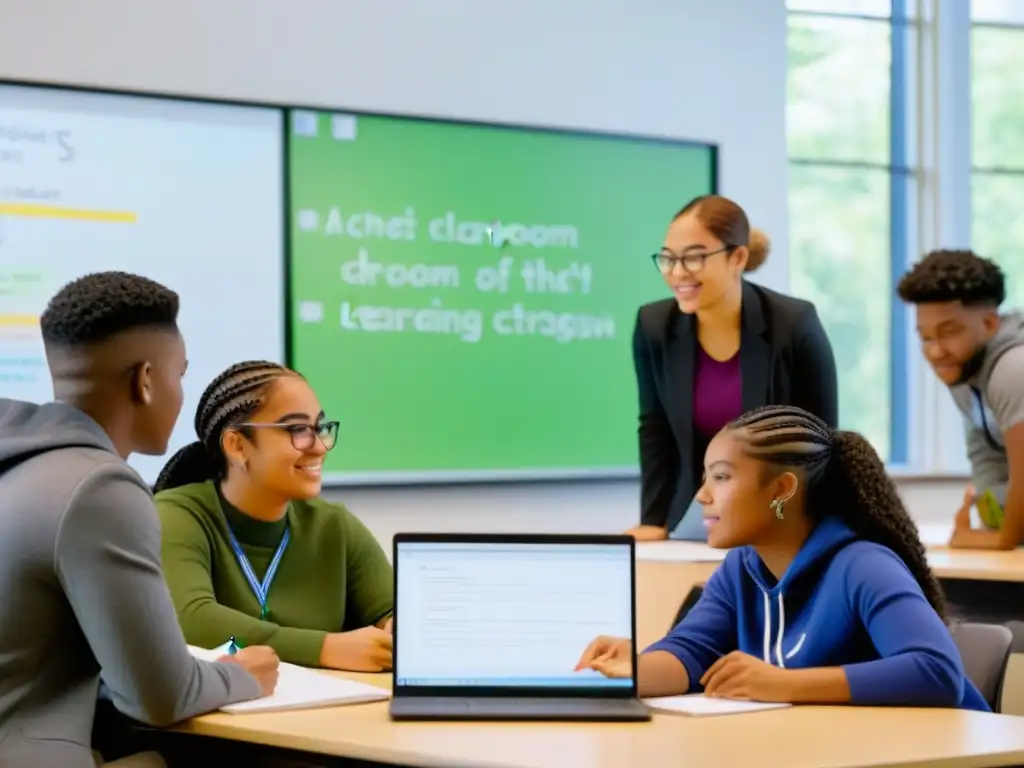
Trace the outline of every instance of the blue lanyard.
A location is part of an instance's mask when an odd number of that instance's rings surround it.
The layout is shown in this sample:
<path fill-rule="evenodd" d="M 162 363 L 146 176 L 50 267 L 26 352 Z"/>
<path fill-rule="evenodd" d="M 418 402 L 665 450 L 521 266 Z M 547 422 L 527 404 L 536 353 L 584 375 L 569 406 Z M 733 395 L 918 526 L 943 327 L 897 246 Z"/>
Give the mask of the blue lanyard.
<path fill-rule="evenodd" d="M 283 555 L 290 539 L 290 530 L 286 528 L 275 553 L 266 570 L 262 583 L 258 580 L 248 559 L 230 527 L 228 527 L 231 544 L 240 567 L 243 573 L 260 605 L 261 610 L 260 619 L 265 620 L 268 614 L 267 600 L 270 588 Z"/>

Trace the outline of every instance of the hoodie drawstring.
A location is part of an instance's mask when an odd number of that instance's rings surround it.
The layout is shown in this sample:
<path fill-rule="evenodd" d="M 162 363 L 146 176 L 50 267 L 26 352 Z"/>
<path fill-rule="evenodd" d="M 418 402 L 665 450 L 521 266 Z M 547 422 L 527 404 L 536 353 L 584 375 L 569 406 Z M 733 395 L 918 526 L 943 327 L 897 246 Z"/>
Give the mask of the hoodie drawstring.
<path fill-rule="evenodd" d="M 778 596 L 779 614 L 779 626 L 776 643 L 776 655 L 779 667 L 784 669 L 785 665 L 782 650 L 782 642 L 785 631 L 785 616 L 783 596 L 780 592 Z"/>
<path fill-rule="evenodd" d="M 771 610 L 768 593 L 762 590 L 764 610 L 764 624 L 763 647 L 763 660 L 767 663 L 771 664 L 770 651 Z"/>
<path fill-rule="evenodd" d="M 764 610 L 763 661 L 772 665 L 771 652 L 771 603 L 767 591 L 762 590 Z M 780 592 L 777 598 L 779 609 L 779 625 L 775 641 L 775 654 L 779 668 L 785 668 L 785 663 L 782 651 L 782 642 L 785 631 L 785 616 L 783 596 Z"/>

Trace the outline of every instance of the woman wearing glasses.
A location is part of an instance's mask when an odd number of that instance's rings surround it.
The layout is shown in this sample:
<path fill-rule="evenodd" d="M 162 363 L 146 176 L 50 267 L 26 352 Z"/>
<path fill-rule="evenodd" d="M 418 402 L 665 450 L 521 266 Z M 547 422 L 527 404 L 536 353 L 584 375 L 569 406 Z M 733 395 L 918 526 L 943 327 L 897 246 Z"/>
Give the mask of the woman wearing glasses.
<path fill-rule="evenodd" d="M 335 444 L 339 423 L 326 420 L 316 396 L 301 375 L 272 362 L 256 361 L 233 365 L 207 387 L 196 410 L 195 429 L 199 440 L 178 452 L 162 471 L 154 489 L 163 530 L 162 565 L 187 642 L 203 648 L 216 648 L 232 639 L 239 645 L 270 645 L 284 661 L 302 665 L 374 672 L 391 667 L 390 617 L 393 605 L 393 571 L 384 553 L 369 531 L 345 507 L 319 499 L 323 457 Z"/>
<path fill-rule="evenodd" d="M 832 427 L 838 426 L 837 377 L 832 349 L 813 305 L 748 282 L 743 275 L 759 268 L 767 258 L 770 244 L 764 234 L 751 228 L 744 210 L 733 201 L 714 194 L 693 199 L 672 219 L 662 249 L 652 257 L 673 297 L 641 307 L 634 332 L 633 350 L 639 395 L 639 438 L 642 481 L 640 525 L 628 531 L 640 540 L 705 538 L 701 509 L 693 500 L 701 478 L 705 449 L 724 425 L 742 414 L 765 405 L 793 405 L 813 413 Z"/>

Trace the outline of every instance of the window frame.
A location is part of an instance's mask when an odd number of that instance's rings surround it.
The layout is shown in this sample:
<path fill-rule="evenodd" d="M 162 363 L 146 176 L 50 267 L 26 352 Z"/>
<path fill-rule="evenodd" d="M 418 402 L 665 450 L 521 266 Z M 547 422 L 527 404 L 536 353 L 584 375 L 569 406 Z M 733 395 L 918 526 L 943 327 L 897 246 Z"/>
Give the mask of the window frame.
<path fill-rule="evenodd" d="M 890 412 L 888 464 L 891 474 L 902 477 L 965 477 L 970 473 L 964 449 L 962 419 L 945 388 L 921 358 L 913 320 L 913 308 L 904 306 L 895 294 L 895 286 L 906 270 L 926 252 L 938 247 L 971 248 L 971 110 L 970 36 L 973 28 L 969 4 L 930 0 L 892 0 L 890 16 L 797 9 L 788 10 L 788 16 L 825 17 L 889 24 L 891 45 L 890 84 L 890 154 L 888 164 L 839 162 L 820 158 L 790 157 L 789 164 L 887 169 L 890 179 L 890 257 L 893 291 L 889 321 Z"/>
<path fill-rule="evenodd" d="M 836 160 L 820 158 L 789 156 L 789 164 L 809 167 L 884 170 L 889 176 L 890 202 L 889 232 L 891 285 L 895 286 L 909 264 L 913 210 L 918 174 L 913 162 L 913 128 L 910 74 L 912 70 L 910 59 L 913 50 L 910 39 L 916 27 L 901 1 L 897 0 L 889 17 L 860 14 L 805 10 L 788 10 L 788 17 L 843 19 L 853 22 L 885 25 L 889 28 L 890 49 L 889 123 L 890 127 L 888 162 Z M 889 465 L 900 466 L 911 465 L 909 404 L 910 400 L 909 331 L 907 313 L 897 300 L 890 304 L 889 329 L 890 374 L 889 379 Z"/>

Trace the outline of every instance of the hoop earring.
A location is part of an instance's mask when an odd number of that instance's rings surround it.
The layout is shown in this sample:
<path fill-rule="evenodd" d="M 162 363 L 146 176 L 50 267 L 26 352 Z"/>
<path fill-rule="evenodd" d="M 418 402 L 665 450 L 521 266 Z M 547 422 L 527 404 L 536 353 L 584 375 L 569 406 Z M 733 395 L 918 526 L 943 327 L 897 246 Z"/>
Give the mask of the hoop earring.
<path fill-rule="evenodd" d="M 784 506 L 785 502 L 780 499 L 773 499 L 770 504 L 770 508 L 774 510 L 776 515 L 777 519 L 782 520 L 784 519 Z"/>

